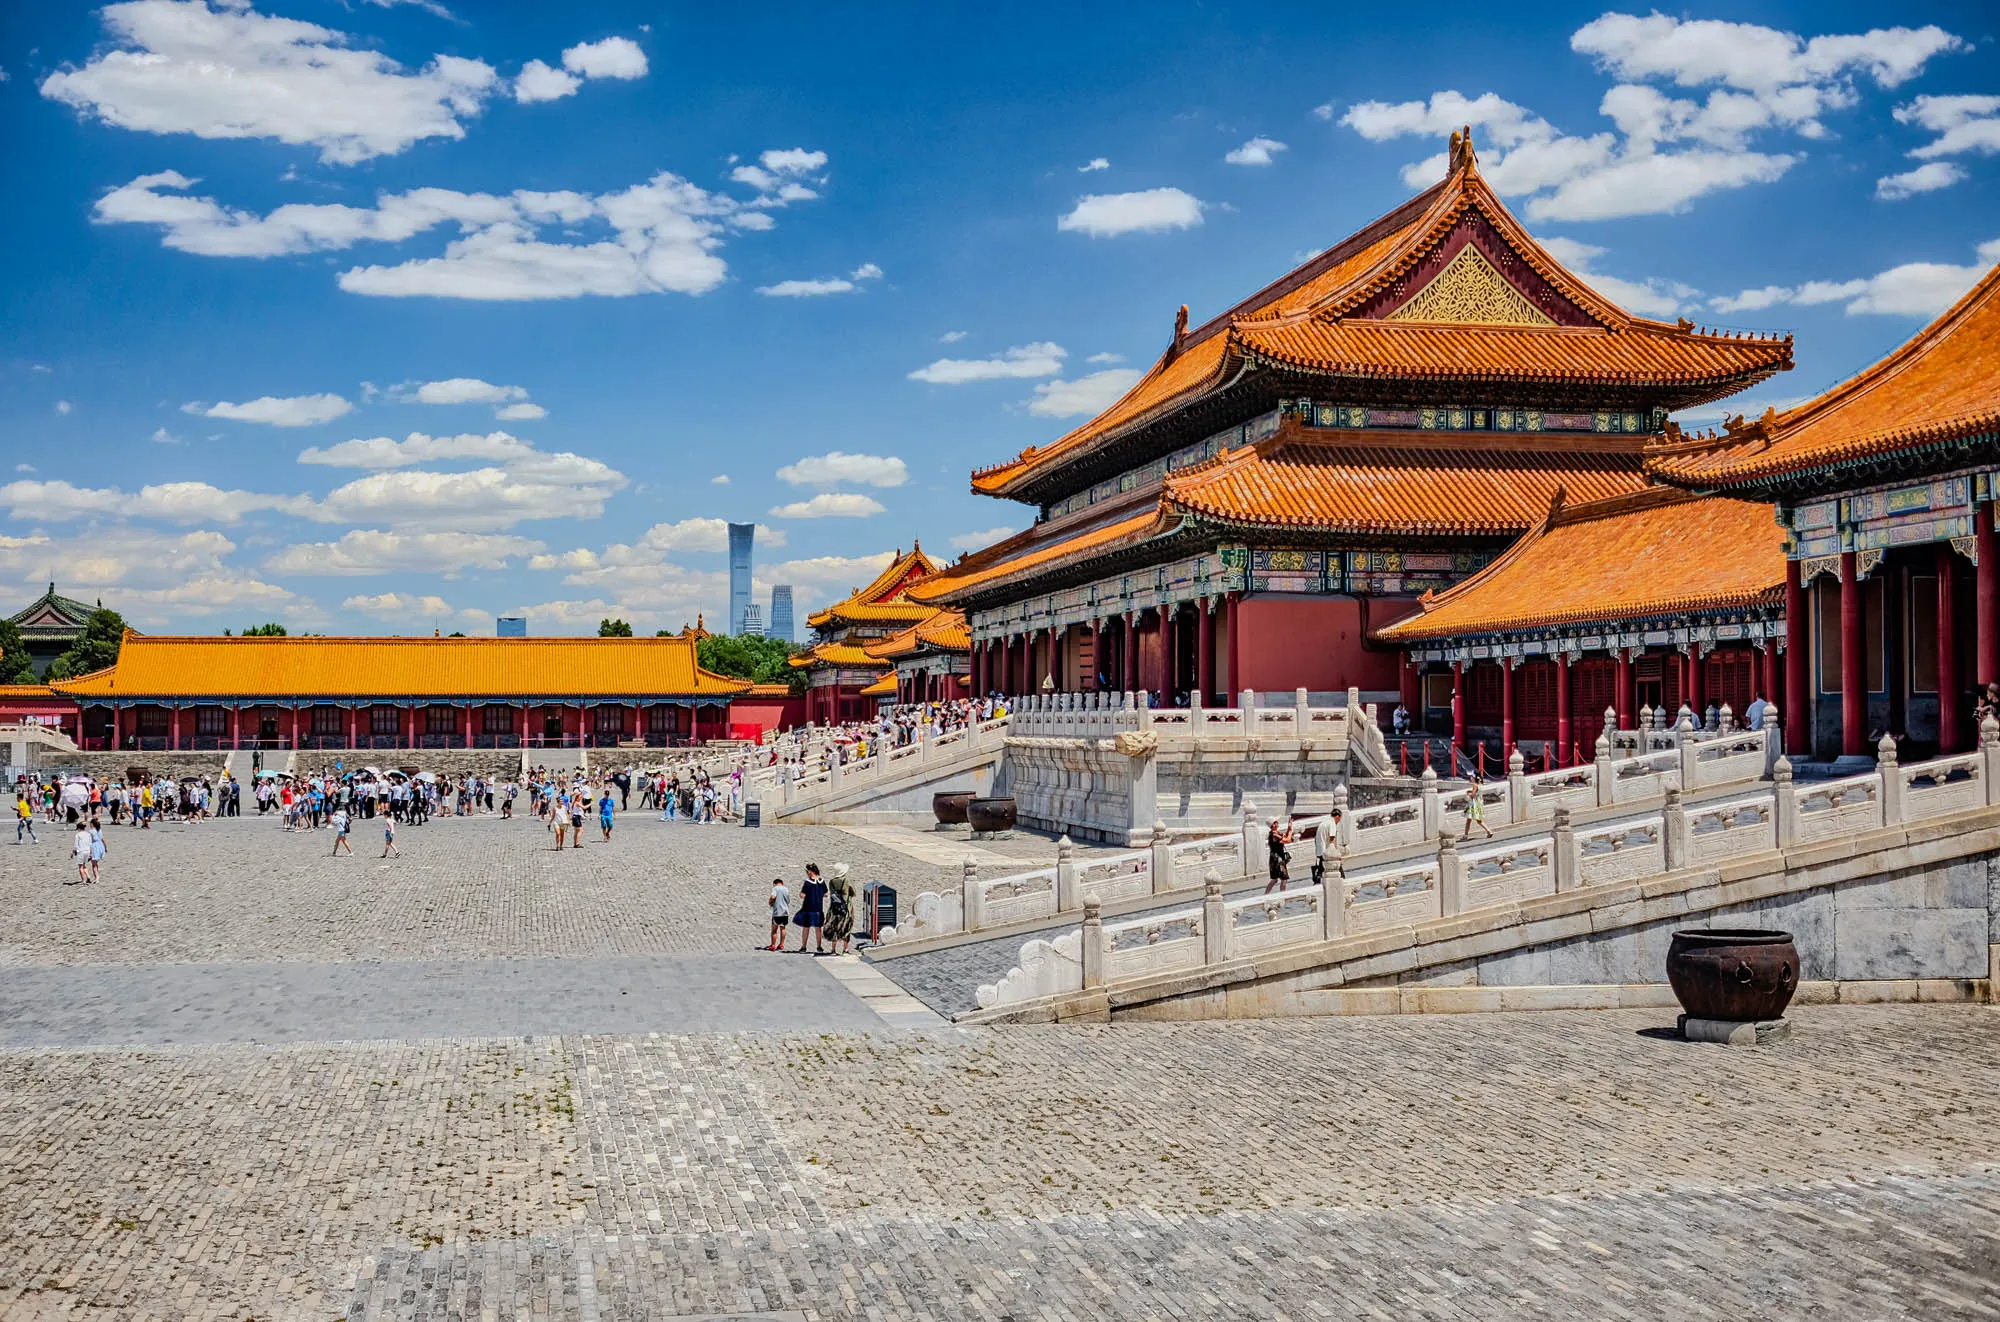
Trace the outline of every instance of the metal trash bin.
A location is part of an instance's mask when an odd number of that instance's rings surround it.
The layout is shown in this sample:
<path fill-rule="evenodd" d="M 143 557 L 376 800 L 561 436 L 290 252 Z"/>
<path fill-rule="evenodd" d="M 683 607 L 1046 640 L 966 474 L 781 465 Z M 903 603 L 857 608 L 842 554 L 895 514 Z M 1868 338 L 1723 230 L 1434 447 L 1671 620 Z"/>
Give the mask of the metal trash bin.
<path fill-rule="evenodd" d="M 897 894 L 895 889 L 879 881 L 865 883 L 862 889 L 862 925 L 864 934 L 870 941 L 879 941 L 882 932 L 895 925 L 897 917 Z"/>
<path fill-rule="evenodd" d="M 761 826 L 761 802 L 756 799 L 745 802 L 743 814 L 743 826 L 752 828 Z"/>

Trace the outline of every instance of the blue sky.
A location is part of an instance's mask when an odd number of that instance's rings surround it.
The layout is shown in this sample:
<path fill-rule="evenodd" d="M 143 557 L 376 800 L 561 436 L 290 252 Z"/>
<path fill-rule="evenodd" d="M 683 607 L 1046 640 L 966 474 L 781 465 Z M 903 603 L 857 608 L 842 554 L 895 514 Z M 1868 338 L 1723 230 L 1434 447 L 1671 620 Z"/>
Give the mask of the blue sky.
<path fill-rule="evenodd" d="M 1199 321 L 1381 213 L 1440 173 L 1444 131 L 1469 120 L 1489 175 L 1536 234 L 1634 312 L 1796 333 L 1798 368 L 1731 405 L 1756 410 L 1812 394 L 1898 344 L 2000 256 L 2000 69 L 1990 5 L 1750 5 L 1685 10 L 1430 5 L 1416 31 L 1376 5 L 908 6 L 430 3 L 412 0 L 136 0 L 124 4 L 7 6 L 0 27 L 10 200 L 0 232 L 13 259 L 0 274 L 0 582 L 23 602 L 47 581 L 120 607 L 142 629 L 212 632 L 267 620 L 337 632 L 490 631 L 494 614 L 527 612 L 534 633 L 585 632 L 610 613 L 650 629 L 723 612 L 723 519 L 760 522 L 759 589 L 790 580 L 806 610 L 861 582 L 911 537 L 948 556 L 1027 522 L 1029 509 L 968 494 L 967 471 L 1061 434 L 1118 393 L 1161 350 L 1183 301 Z"/>

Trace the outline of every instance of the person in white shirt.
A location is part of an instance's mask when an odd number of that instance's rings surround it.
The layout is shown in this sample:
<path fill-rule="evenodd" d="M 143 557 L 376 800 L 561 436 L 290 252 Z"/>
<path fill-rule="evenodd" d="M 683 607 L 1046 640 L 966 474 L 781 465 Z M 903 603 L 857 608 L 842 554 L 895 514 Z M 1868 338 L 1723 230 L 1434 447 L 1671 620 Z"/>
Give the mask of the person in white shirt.
<path fill-rule="evenodd" d="M 1344 858 L 1338 833 L 1341 814 L 1336 810 L 1320 818 L 1313 834 L 1314 861 L 1311 875 L 1315 884 L 1323 884 L 1328 858 L 1333 859 L 1339 876 L 1344 878 Z"/>

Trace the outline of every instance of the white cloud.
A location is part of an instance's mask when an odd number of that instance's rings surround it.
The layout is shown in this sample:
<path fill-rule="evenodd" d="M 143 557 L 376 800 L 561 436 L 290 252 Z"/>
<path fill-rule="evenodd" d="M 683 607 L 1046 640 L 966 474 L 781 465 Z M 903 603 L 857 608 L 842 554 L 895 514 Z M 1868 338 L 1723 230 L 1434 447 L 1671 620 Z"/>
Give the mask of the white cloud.
<path fill-rule="evenodd" d="M 873 263 L 865 263 L 843 278 L 816 279 L 812 280 L 792 279 L 757 288 L 759 294 L 777 297 L 810 297 L 858 291 L 863 282 L 882 278 L 883 271 Z"/>
<path fill-rule="evenodd" d="M 92 217 L 100 223 L 133 223 L 157 226 L 166 247 L 207 256 L 264 257 L 346 249 L 363 242 L 399 244 L 443 225 L 457 226 L 442 256 L 346 269 L 337 284 L 349 292 L 380 296 L 428 296 L 491 300 L 526 300 L 673 292 L 703 294 L 723 283 L 728 268 L 718 252 L 729 229 L 770 229 L 770 210 L 799 199 L 796 183 L 773 179 L 774 187 L 747 201 L 706 190 L 668 172 L 614 194 L 520 191 L 505 196 L 426 188 L 379 196 L 373 208 L 331 204 L 287 204 L 261 216 L 186 193 L 197 181 L 172 170 L 141 176 L 99 198 Z M 541 236 L 550 226 L 557 230 L 558 242 Z M 607 235 L 593 240 L 585 230 L 593 228 Z"/>
<path fill-rule="evenodd" d="M 454 576 L 468 569 L 501 571 L 512 560 L 545 551 L 543 542 L 511 535 L 494 534 L 399 532 L 371 529 L 351 529 L 335 541 L 290 544 L 268 559 L 264 567 L 272 572 L 314 576 L 356 576 L 402 572 Z"/>
<path fill-rule="evenodd" d="M 1759 311 L 1781 305 L 1812 306 L 1843 302 L 1848 315 L 1879 314 L 1926 318 L 1940 314 L 1975 284 L 2000 258 L 2000 238 L 1979 245 L 1974 264 L 1964 266 L 1928 262 L 1906 263 L 1873 276 L 1842 281 L 1812 281 L 1796 286 L 1767 286 L 1711 300 L 1710 306 L 1722 314 Z"/>
<path fill-rule="evenodd" d="M 884 488 L 902 486 L 908 479 L 908 471 L 904 461 L 897 457 L 847 453 L 836 450 L 823 455 L 806 457 L 776 470 L 776 477 L 790 485 L 829 488 L 845 482 Z"/>
<path fill-rule="evenodd" d="M 1110 169 L 1110 161 L 1104 157 L 1095 157 L 1084 165 L 1076 168 L 1078 173 L 1089 173 Z"/>
<path fill-rule="evenodd" d="M 72 410 L 72 406 L 68 400 L 57 400 L 55 407 L 55 411 L 60 415 L 68 415 Z"/>
<path fill-rule="evenodd" d="M 66 538 L 39 533 L 22 537 L 0 536 L 0 578 L 24 582 L 58 581 L 74 596 L 111 601 L 131 622 L 151 630 L 188 615 L 205 616 L 244 609 L 281 609 L 288 620 L 300 625 L 318 623 L 323 615 L 313 603 L 285 588 L 258 579 L 229 564 L 226 558 L 238 548 L 226 535 L 210 530 L 170 533 L 117 525 L 98 525 Z"/>
<path fill-rule="evenodd" d="M 795 519 L 809 519 L 825 517 L 866 517 L 885 512 L 885 507 L 872 498 L 858 493 L 823 492 L 805 501 L 790 503 L 773 508 L 770 512 L 775 517 Z"/>
<path fill-rule="evenodd" d="M 1097 414 L 1126 393 L 1142 374 L 1138 370 L 1126 368 L 1110 368 L 1086 375 L 1073 381 L 1055 380 L 1034 387 L 1035 398 L 1028 403 L 1028 410 L 1032 415 L 1057 418 Z"/>
<path fill-rule="evenodd" d="M 1968 176 L 1960 165 L 1946 161 L 1931 161 L 1906 172 L 1879 178 L 1876 183 L 1875 197 L 1882 200 L 1903 200 L 1916 195 L 1944 189 L 1962 181 Z"/>
<path fill-rule="evenodd" d="M 174 435 L 163 426 L 156 429 L 149 438 L 152 442 L 160 444 L 180 444 L 182 439 Z"/>
<path fill-rule="evenodd" d="M 1179 188 L 1162 187 L 1141 191 L 1083 197 L 1071 211 L 1058 218 L 1058 231 L 1077 231 L 1096 237 L 1111 237 L 1133 232 L 1156 232 L 1194 227 L 1202 223 L 1203 202 Z"/>
<path fill-rule="evenodd" d="M 1225 159 L 1226 163 L 1245 166 L 1267 166 L 1273 164 L 1276 154 L 1288 150 L 1287 144 L 1261 135 L 1254 137 L 1226 154 Z"/>
<path fill-rule="evenodd" d="M 940 337 L 940 342 L 946 344 L 954 344 L 968 337 L 968 332 L 960 330 L 943 333 Z"/>
<path fill-rule="evenodd" d="M 580 548 L 557 554 L 537 554 L 530 559 L 530 568 L 537 570 L 568 570 L 574 575 L 587 575 L 610 570 L 644 570 L 659 566 L 667 555 L 683 552 L 720 553 L 728 548 L 726 519 L 693 517 L 674 523 L 654 524 L 633 543 L 607 545 L 602 551 Z M 778 549 L 788 544 L 785 532 L 759 524 L 756 528 L 756 544 L 763 549 Z M 678 566 L 670 566 L 676 574 L 687 572 Z M 573 582 L 588 581 L 583 577 L 572 577 Z"/>
<path fill-rule="evenodd" d="M 203 407 L 199 405 L 184 406 L 183 410 L 200 416 L 286 427 L 318 425 L 337 419 L 352 411 L 353 405 L 343 397 L 330 393 L 293 397 L 262 397 L 241 403 L 224 401 Z"/>
<path fill-rule="evenodd" d="M 951 538 L 950 543 L 953 549 L 961 551 L 972 551 L 984 548 L 1014 534 L 1017 530 L 1010 526 L 1001 526 L 982 531 L 963 534 Z"/>
<path fill-rule="evenodd" d="M 515 101 L 525 104 L 559 99 L 573 94 L 580 87 L 582 79 L 561 69 L 555 68 L 538 59 L 532 59 L 524 65 L 514 83 Z"/>
<path fill-rule="evenodd" d="M 1332 102 L 1327 102 L 1314 107 L 1312 112 L 1318 119 L 1331 121 L 1336 105 Z"/>
<path fill-rule="evenodd" d="M 629 484 L 625 475 L 599 461 L 567 452 L 545 452 L 503 431 L 442 437 L 413 432 L 400 441 L 388 437 L 356 438 L 326 448 L 310 447 L 298 456 L 302 464 L 374 470 L 369 475 L 344 484 L 300 512 L 315 521 L 428 527 L 435 530 L 482 531 L 503 529 L 527 520 L 568 517 L 597 518 L 608 498 Z M 413 471 L 415 464 L 475 462 L 485 466 L 462 472 Z"/>
<path fill-rule="evenodd" d="M 468 433 L 451 436 L 434 436 L 414 431 L 401 441 L 389 437 L 355 438 L 324 448 L 310 447 L 300 453 L 297 461 L 303 464 L 368 469 L 392 469 L 439 461 L 495 461 L 517 465 L 531 464 L 540 454 L 532 444 L 501 430 L 486 434 Z"/>
<path fill-rule="evenodd" d="M 726 474 L 718 474 L 710 479 L 710 485 L 730 485 L 730 477 Z"/>
<path fill-rule="evenodd" d="M 461 377 L 416 384 L 413 389 L 407 387 L 399 388 L 395 396 L 404 401 L 432 405 L 450 405 L 470 403 L 500 405 L 529 399 L 529 392 L 519 385 L 498 385 L 476 378 Z"/>
<path fill-rule="evenodd" d="M 1895 110 L 1895 118 L 1901 123 L 1915 125 L 1939 135 L 1932 142 L 1913 150 L 1910 155 L 1923 159 L 1974 152 L 1987 155 L 2000 154 L 2000 95 L 1924 95 Z"/>
<path fill-rule="evenodd" d="M 1125 361 L 1125 355 L 1109 352 L 1101 352 L 1090 356 L 1084 360 L 1090 364 L 1117 364 Z"/>
<path fill-rule="evenodd" d="M 855 557 L 821 556 L 768 564 L 761 569 L 760 576 L 772 581 L 824 587 L 844 587 L 849 593 L 872 579 L 890 564 L 894 556 L 890 551 Z"/>
<path fill-rule="evenodd" d="M 595 43 L 582 43 L 564 50 L 561 60 L 565 69 L 584 77 L 629 80 L 645 76 L 648 71 L 648 59 L 641 47 L 628 39 L 614 36 Z M 823 153 L 818 164 L 824 164 Z"/>
<path fill-rule="evenodd" d="M 1699 291 L 1682 283 L 1650 278 L 1642 282 L 1631 281 L 1595 270 L 1593 263 L 1606 252 L 1602 247 L 1559 236 L 1552 236 L 1541 240 L 1542 246 L 1574 273 L 1584 278 L 1594 289 L 1628 311 L 1649 317 L 1669 317 L 1678 313 Z"/>
<path fill-rule="evenodd" d="M 402 151 L 422 139 L 464 137 L 461 119 L 475 117 L 499 80 L 494 69 L 480 60 L 440 54 L 414 74 L 378 51 L 351 48 L 345 34 L 299 20 L 265 15 L 228 0 L 131 0 L 99 10 L 111 44 L 82 65 L 52 73 L 40 84 L 42 94 L 123 129 L 162 134 L 186 133 L 209 139 L 267 139 L 316 147 L 326 163 L 349 164 Z"/>
<path fill-rule="evenodd" d="M 1572 137 L 1537 115 L 1490 92 L 1471 99 L 1452 89 L 1406 103 L 1363 102 L 1349 108 L 1340 121 L 1373 142 L 1411 136 L 1437 140 L 1462 125 L 1473 125 L 1486 177 L 1502 195 L 1526 197 L 1529 217 L 1540 220 L 1595 220 L 1682 210 L 1704 194 L 1777 180 L 1802 157 L 1750 148 L 1754 134 L 1785 131 L 1807 139 L 1825 138 L 1824 114 L 1855 105 L 1854 79 L 1863 75 L 1888 88 L 1914 76 L 1930 58 L 1964 44 L 1936 27 L 1803 38 L 1758 25 L 1607 13 L 1576 31 L 1571 46 L 1623 81 L 1606 91 L 1598 109 L 1618 130 Z M 1443 176 L 1445 160 L 1441 153 L 1406 167 L 1405 182 L 1420 188 Z M 1670 96 L 1644 81 L 1651 78 L 1684 88 L 1709 87 L 1703 101 Z"/>
<path fill-rule="evenodd" d="M 237 522 L 247 514 L 267 510 L 303 514 L 311 505 L 308 497 L 267 495 L 245 491 L 220 489 L 204 482 L 192 481 L 149 485 L 131 493 L 115 487 L 96 488 L 78 487 L 66 481 L 19 480 L 0 486 L 0 506 L 16 519 L 59 522 L 99 516 L 152 518 L 184 524 Z"/>
<path fill-rule="evenodd" d="M 494 617 L 487 612 L 469 609 L 456 609 L 442 598 L 432 594 L 390 592 L 349 596 L 342 601 L 341 607 L 388 623 L 433 625 L 441 630 L 445 624 L 466 625 L 483 625 Z"/>
<path fill-rule="evenodd" d="M 523 401 L 500 408 L 494 413 L 497 419 L 505 421 L 526 421 L 539 420 L 547 416 L 547 410 L 541 405 L 531 402 Z"/>
<path fill-rule="evenodd" d="M 33 473 L 38 471 L 34 465 L 24 462 L 15 464 L 15 471 L 21 473 Z"/>
<path fill-rule="evenodd" d="M 908 379 L 943 385 L 955 385 L 984 380 L 1030 378 L 1053 375 L 1062 370 L 1062 361 L 1068 351 L 1054 342 L 1036 342 L 1009 348 L 999 357 L 978 360 L 942 359 L 908 373 Z"/>

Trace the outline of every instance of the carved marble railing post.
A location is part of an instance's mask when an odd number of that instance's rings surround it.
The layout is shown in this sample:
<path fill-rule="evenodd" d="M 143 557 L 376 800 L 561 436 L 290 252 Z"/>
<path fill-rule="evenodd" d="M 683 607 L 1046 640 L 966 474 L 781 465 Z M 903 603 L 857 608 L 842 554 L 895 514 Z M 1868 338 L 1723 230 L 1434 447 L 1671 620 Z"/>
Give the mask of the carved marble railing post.
<path fill-rule="evenodd" d="M 1466 909 L 1466 880 L 1463 862 L 1453 839 L 1447 835 L 1440 843 L 1438 854 L 1440 885 L 1441 915 L 1446 917 L 1455 916 Z"/>
<path fill-rule="evenodd" d="M 827 793 L 831 794 L 837 791 L 841 784 L 843 772 L 843 763 L 838 748 L 834 748 L 828 758 L 828 768 Z"/>
<path fill-rule="evenodd" d="M 1239 733 L 1245 736 L 1251 736 L 1259 733 L 1255 691 L 1251 689 L 1244 689 L 1240 696 L 1240 722 Z"/>
<path fill-rule="evenodd" d="M 1105 953 L 1100 901 L 1093 899 L 1084 902 L 1081 942 L 1082 986 L 1087 990 L 1103 988 L 1105 981 Z"/>
<path fill-rule="evenodd" d="M 1580 859 L 1573 826 L 1571 810 L 1566 806 L 1559 806 L 1554 810 L 1552 830 L 1552 863 L 1556 891 L 1563 892 L 1576 889 L 1580 883 Z"/>
<path fill-rule="evenodd" d="M 977 876 L 978 865 L 975 858 L 968 856 L 961 864 L 962 879 L 961 884 L 962 893 L 961 908 L 963 930 L 969 932 L 976 930 L 984 926 L 984 895 Z"/>
<path fill-rule="evenodd" d="M 1617 715 L 1615 707 L 1607 706 L 1603 716 L 1601 736 L 1608 748 L 1614 742 L 1614 738 L 1618 729 L 1617 722 Z"/>
<path fill-rule="evenodd" d="M 1343 855 L 1351 849 L 1354 837 L 1350 809 L 1351 796 L 1348 785 L 1343 782 L 1335 787 L 1332 798 L 1332 810 L 1336 817 L 1334 833 Z"/>
<path fill-rule="evenodd" d="M 1686 815 L 1683 806 L 1683 792 L 1676 788 L 1668 788 L 1664 795 L 1662 840 L 1666 871 L 1673 872 L 1685 866 L 1688 849 Z"/>
<path fill-rule="evenodd" d="M 1770 771 L 1774 789 L 1774 818 L 1777 842 L 1780 848 L 1790 847 L 1798 842 L 1798 806 L 1791 761 L 1780 755 Z"/>
<path fill-rule="evenodd" d="M 1420 799 L 1420 822 L 1424 839 L 1436 839 L 1442 830 L 1441 800 L 1437 774 L 1434 768 L 1426 765 L 1419 777 Z"/>
<path fill-rule="evenodd" d="M 1732 732 L 1735 726 L 1733 709 L 1729 703 L 1725 702 L 1719 706 L 1718 725 L 1718 732 L 1726 734 Z"/>
<path fill-rule="evenodd" d="M 1302 744 L 1310 737 L 1310 714 L 1309 691 L 1304 687 L 1297 687 L 1294 694 L 1294 735 Z M 1357 709 L 1351 706 L 1348 710 L 1348 718 L 1351 723 Z M 1358 697 L 1358 689 L 1354 692 Z"/>
<path fill-rule="evenodd" d="M 1264 824 L 1260 821 L 1253 802 L 1247 797 L 1244 801 L 1242 827 L 1245 876 L 1258 876 L 1267 873 L 1269 858 Z"/>
<path fill-rule="evenodd" d="M 1070 838 L 1066 833 L 1058 840 L 1056 871 L 1057 905 L 1059 911 L 1072 911 L 1079 907 L 1081 901 L 1074 847 Z"/>
<path fill-rule="evenodd" d="M 1205 895 L 1203 903 L 1202 933 L 1205 963 L 1213 965 L 1225 962 L 1230 958 L 1230 930 L 1227 920 L 1220 874 L 1211 869 L 1205 876 Z"/>
<path fill-rule="evenodd" d="M 1528 820 L 1529 798 L 1525 773 L 1525 757 L 1517 746 L 1509 755 L 1507 767 L 1509 790 L 1509 821 L 1514 824 Z"/>
<path fill-rule="evenodd" d="M 1613 773 L 1612 744 L 1609 734 L 1601 734 L 1596 741 L 1594 751 L 1594 776 L 1597 806 L 1608 807 L 1615 803 L 1615 781 Z"/>
<path fill-rule="evenodd" d="M 1153 824 L 1158 821 L 1156 754 L 1160 736 L 1150 728 L 1121 731 L 1111 741 L 1114 750 L 1128 759 L 1128 812 L 1125 843 L 1128 849 L 1150 844 Z"/>
<path fill-rule="evenodd" d="M 1885 732 L 1878 743 L 1877 774 L 1879 778 L 1884 826 L 1899 824 L 1905 820 L 1904 783 L 1899 769 L 1897 749 L 1893 736 Z"/>
<path fill-rule="evenodd" d="M 1776 764 L 1784 754 L 1782 746 L 1782 730 L 1779 713 L 1775 703 L 1767 702 L 1762 718 L 1767 776 L 1774 775 Z"/>
<path fill-rule="evenodd" d="M 1678 763 L 1681 787 L 1684 792 L 1690 792 L 1697 788 L 1698 756 L 1700 745 L 1691 737 L 1696 726 L 1689 717 L 1683 716 L 1675 729 L 1675 741 L 1679 755 Z"/>
<path fill-rule="evenodd" d="M 1189 736 L 1198 742 L 1206 730 L 1206 712 L 1204 704 L 1204 695 L 1199 692 L 1191 694 L 1188 722 Z"/>
<path fill-rule="evenodd" d="M 1984 783 L 1985 800 L 1988 805 L 2000 804 L 2000 720 L 1989 714 L 1981 723 L 1979 737 L 1982 758 L 1981 771 Z"/>
<path fill-rule="evenodd" d="M 1150 864 L 1152 875 L 1152 889 L 1155 895 L 1174 889 L 1175 879 L 1173 869 L 1170 832 L 1164 822 L 1156 820 L 1153 826 L 1150 844 Z"/>
<path fill-rule="evenodd" d="M 1325 874 L 1321 888 L 1322 937 L 1326 940 L 1336 940 L 1345 935 L 1345 918 L 1346 896 L 1345 879 L 1338 869 L 1331 869 Z"/>

